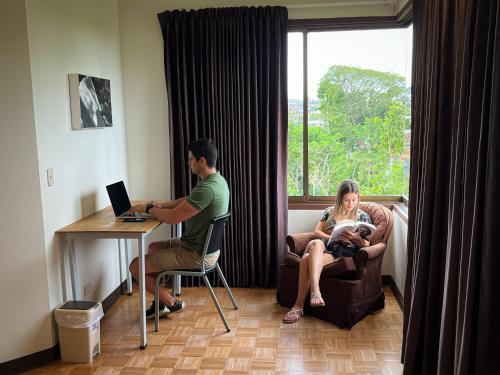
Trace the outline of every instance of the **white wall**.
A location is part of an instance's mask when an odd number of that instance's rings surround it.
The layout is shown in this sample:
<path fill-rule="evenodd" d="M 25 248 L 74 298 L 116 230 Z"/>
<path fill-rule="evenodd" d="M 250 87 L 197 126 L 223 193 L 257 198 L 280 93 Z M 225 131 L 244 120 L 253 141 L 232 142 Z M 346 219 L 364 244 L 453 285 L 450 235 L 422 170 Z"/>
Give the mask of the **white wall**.
<path fill-rule="evenodd" d="M 324 211 L 323 209 L 319 210 L 288 210 L 288 233 L 312 232 L 315 228 L 321 218 Z"/>
<path fill-rule="evenodd" d="M 168 120 L 166 86 L 164 75 L 163 52 L 163 41 L 158 21 L 155 13 L 150 11 L 148 4 L 135 1 L 120 1 L 120 34 L 122 65 L 124 88 L 125 113 L 127 120 L 127 148 L 131 151 L 128 157 L 130 192 L 132 196 L 155 199 L 170 199 L 170 178 L 169 167 L 170 163 L 168 137 Z"/>
<path fill-rule="evenodd" d="M 0 330 L 3 338 L 0 342 L 0 363 L 34 352 L 45 349 L 51 345 L 51 337 L 46 264 L 40 187 L 38 182 L 37 149 L 35 134 L 30 67 L 24 1 L 9 0 L 2 2 L 0 10 L 0 80 L 2 89 L 0 93 L 0 174 L 2 178 L 2 185 L 0 197 L 0 206 L 4 214 L 0 226 L 1 249 L 0 262 L 0 292 L 1 310 Z"/>
<path fill-rule="evenodd" d="M 404 219 L 397 209 L 393 209 L 394 217 L 394 223 L 391 235 L 388 241 L 386 253 L 385 252 L 382 268 L 382 274 L 392 276 L 395 283 L 402 296 L 404 296 L 404 289 L 406 276 L 407 256 L 407 220 Z"/>
<path fill-rule="evenodd" d="M 127 178 L 125 134 L 118 20 L 118 1 L 88 1 L 82 2 L 59 0 L 27 0 L 26 5 L 38 155 L 38 169 L 42 203 L 49 292 L 48 306 L 52 309 L 63 301 L 60 264 L 60 250 L 58 241 L 54 234 L 56 230 L 108 205 L 109 201 L 105 188 L 107 184 Z M 68 78 L 69 73 L 80 73 L 110 79 L 111 85 L 113 127 L 105 129 L 75 130 L 71 129 Z M 116 240 L 76 241 L 77 266 L 79 270 L 81 295 L 87 299 L 104 299 L 120 284 Z M 46 179 L 46 168 L 53 168 L 55 184 L 49 188 Z M 91 291 L 85 296 L 82 289 L 87 283 L 91 283 Z"/>

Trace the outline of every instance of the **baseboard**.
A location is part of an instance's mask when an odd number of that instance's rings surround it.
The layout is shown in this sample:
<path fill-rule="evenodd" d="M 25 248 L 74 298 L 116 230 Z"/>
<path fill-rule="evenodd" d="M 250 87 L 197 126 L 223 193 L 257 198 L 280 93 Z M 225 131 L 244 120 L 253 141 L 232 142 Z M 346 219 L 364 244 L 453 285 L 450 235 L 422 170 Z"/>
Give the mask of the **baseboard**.
<path fill-rule="evenodd" d="M 394 280 L 391 275 L 382 275 L 382 284 L 390 287 L 398 304 L 399 305 L 401 310 L 403 311 L 403 302 L 404 300 L 401 293 L 398 288 Z"/>
<path fill-rule="evenodd" d="M 5 362 L 0 364 L 0 373 L 8 375 L 13 374 L 17 374 L 39 367 L 46 365 L 59 359 L 60 357 L 60 353 L 59 344 L 56 344 L 54 347 L 38 352 L 19 358 Z"/>
<path fill-rule="evenodd" d="M 39 367 L 49 364 L 60 359 L 60 349 L 58 343 L 54 347 L 19 358 L 8 361 L 0 364 L 0 374 L 7 374 L 5 375 L 18 374 Z M 103 311 L 106 312 L 116 303 L 121 296 L 121 291 L 126 289 L 126 281 L 124 281 L 107 297 L 102 301 Z"/>
<path fill-rule="evenodd" d="M 106 313 L 119 299 L 126 289 L 126 286 L 127 282 L 123 281 L 111 294 L 102 301 L 102 305 L 104 313 Z"/>

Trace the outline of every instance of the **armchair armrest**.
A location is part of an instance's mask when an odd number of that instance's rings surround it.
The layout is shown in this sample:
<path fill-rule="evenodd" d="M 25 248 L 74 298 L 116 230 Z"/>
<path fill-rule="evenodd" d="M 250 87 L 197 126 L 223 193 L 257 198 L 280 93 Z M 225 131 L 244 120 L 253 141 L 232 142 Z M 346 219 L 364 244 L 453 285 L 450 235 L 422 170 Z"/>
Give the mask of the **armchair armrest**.
<path fill-rule="evenodd" d="M 386 244 L 382 242 L 377 243 L 377 244 L 359 249 L 353 257 L 359 272 L 363 268 L 364 268 L 368 260 L 373 259 L 383 254 L 386 248 Z"/>
<path fill-rule="evenodd" d="M 306 232 L 304 233 L 296 233 L 287 235 L 286 242 L 289 248 L 290 252 L 300 256 L 304 252 L 307 245 L 310 241 L 317 238 L 317 235 L 313 232 Z"/>
<path fill-rule="evenodd" d="M 367 254 L 367 259 L 371 259 L 375 258 L 384 253 L 386 248 L 386 244 L 383 242 L 378 242 L 380 243 L 363 248 L 359 249 Z"/>

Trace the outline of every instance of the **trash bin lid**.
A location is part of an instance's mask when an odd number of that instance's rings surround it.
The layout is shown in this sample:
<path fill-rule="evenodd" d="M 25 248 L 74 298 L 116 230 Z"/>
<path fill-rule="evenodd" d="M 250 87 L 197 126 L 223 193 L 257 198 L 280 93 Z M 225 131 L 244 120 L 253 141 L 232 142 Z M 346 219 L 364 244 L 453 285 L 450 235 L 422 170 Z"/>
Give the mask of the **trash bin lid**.
<path fill-rule="evenodd" d="M 98 306 L 98 302 L 94 301 L 82 301 L 72 300 L 65 303 L 61 306 L 60 305 L 59 309 L 78 310 L 89 310 L 97 306 Z"/>
<path fill-rule="evenodd" d="M 104 316 L 101 302 L 91 301 L 69 301 L 54 309 L 54 313 L 55 319 L 58 324 L 59 325 L 70 328 L 86 328 L 98 322 Z"/>

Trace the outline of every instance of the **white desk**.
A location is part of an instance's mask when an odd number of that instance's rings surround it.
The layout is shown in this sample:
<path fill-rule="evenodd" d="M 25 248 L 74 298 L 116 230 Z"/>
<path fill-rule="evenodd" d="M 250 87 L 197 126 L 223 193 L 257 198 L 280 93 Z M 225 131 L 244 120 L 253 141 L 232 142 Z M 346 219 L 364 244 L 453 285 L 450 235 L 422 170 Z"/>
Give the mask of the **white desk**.
<path fill-rule="evenodd" d="M 67 249 L 69 260 L 73 299 L 77 300 L 80 298 L 78 286 L 79 282 L 76 263 L 74 239 L 118 239 L 116 240 L 125 239 L 126 247 L 126 251 L 128 254 L 128 239 L 136 239 L 138 244 L 139 272 L 140 328 L 140 348 L 145 349 L 147 342 L 145 314 L 146 305 L 145 302 L 145 268 L 144 264 L 145 254 L 145 238 L 151 234 L 155 229 L 161 225 L 161 221 L 154 219 L 149 219 L 143 222 L 126 222 L 116 218 L 110 206 L 72 224 L 58 230 L 56 233 L 63 235 L 67 242 Z M 128 292 L 131 293 L 131 283 L 130 276 L 127 269 L 127 284 Z M 64 256 L 64 252 L 60 255 Z"/>

